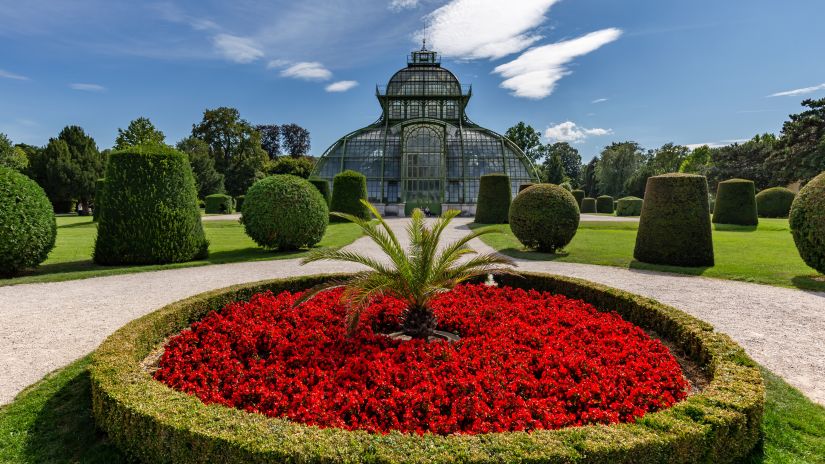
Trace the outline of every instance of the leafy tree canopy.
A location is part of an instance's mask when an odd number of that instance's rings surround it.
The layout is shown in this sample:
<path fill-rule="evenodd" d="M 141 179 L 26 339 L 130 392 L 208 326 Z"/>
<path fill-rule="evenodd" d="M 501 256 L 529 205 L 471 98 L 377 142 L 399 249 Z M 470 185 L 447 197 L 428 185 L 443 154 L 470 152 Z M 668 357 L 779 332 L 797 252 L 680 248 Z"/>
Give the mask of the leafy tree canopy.
<path fill-rule="evenodd" d="M 308 154 L 311 146 L 310 141 L 310 134 L 308 130 L 294 123 L 281 125 L 281 134 L 283 138 L 283 144 L 284 148 L 289 155 L 295 159 Z"/>
<path fill-rule="evenodd" d="M 775 151 L 778 145 L 778 139 L 772 134 L 756 135 L 753 139 L 741 144 L 736 143 L 731 145 L 711 149 L 711 165 L 707 173 L 709 187 L 713 193 L 718 182 L 733 178 L 742 178 L 754 181 L 756 188 L 760 190 L 772 186 L 774 174 L 768 169 L 766 162 Z"/>
<path fill-rule="evenodd" d="M 625 184 L 630 177 L 642 164 L 645 159 L 641 148 L 637 142 L 628 141 L 619 143 L 615 142 L 605 148 L 601 153 L 600 160 L 594 170 L 600 193 L 617 197 L 624 196 L 625 190 Z"/>
<path fill-rule="evenodd" d="M 773 183 L 777 185 L 787 184 L 798 181 L 806 183 L 825 170 L 825 98 L 816 100 L 810 99 L 803 100 L 802 105 L 809 108 L 798 114 L 789 115 L 790 119 L 783 124 L 780 142 L 776 150 L 769 159 L 769 168 L 773 173 Z"/>
<path fill-rule="evenodd" d="M 132 146 L 143 145 L 160 145 L 165 143 L 165 135 L 160 130 L 156 129 L 152 122 L 147 117 L 140 117 L 131 121 L 126 130 L 118 128 L 118 135 L 115 142 L 115 149 L 118 150 Z"/>
<path fill-rule="evenodd" d="M 104 175 L 104 161 L 93 138 L 86 134 L 80 126 L 67 126 L 60 133 L 57 138 L 51 138 L 43 153 L 45 183 L 44 188 L 52 201 L 79 200 L 86 211 L 94 197 L 96 180 Z"/>
<path fill-rule="evenodd" d="M 210 153 L 210 148 L 207 143 L 199 139 L 192 137 L 188 137 L 177 143 L 177 149 L 188 156 L 195 180 L 198 193 L 198 198 L 204 198 L 208 195 L 225 192 L 224 179 L 224 175 L 218 172 L 215 168 L 215 163 Z"/>
<path fill-rule="evenodd" d="M 0 133 L 0 165 L 22 173 L 29 166 L 28 158 L 25 151 L 19 147 L 13 146 L 11 142 L 5 134 Z"/>
<path fill-rule="evenodd" d="M 258 125 L 254 127 L 261 134 L 261 146 L 268 154 L 271 160 L 277 159 L 280 154 L 281 148 L 281 130 L 280 126 L 272 124 L 267 124 L 263 125 Z"/>
<path fill-rule="evenodd" d="M 540 134 L 532 126 L 528 125 L 522 121 L 511 127 L 506 131 L 505 136 L 518 146 L 526 155 L 530 161 L 534 163 L 544 154 L 541 149 L 541 143 Z"/>

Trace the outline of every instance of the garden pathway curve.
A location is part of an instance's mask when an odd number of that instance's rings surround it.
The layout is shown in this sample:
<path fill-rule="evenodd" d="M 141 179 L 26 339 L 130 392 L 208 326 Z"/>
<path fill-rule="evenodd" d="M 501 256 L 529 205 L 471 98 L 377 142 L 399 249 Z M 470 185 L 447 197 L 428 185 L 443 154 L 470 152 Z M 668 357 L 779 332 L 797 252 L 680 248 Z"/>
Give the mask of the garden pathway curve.
<path fill-rule="evenodd" d="M 331 262 L 300 266 L 298 260 L 270 261 L 216 265 L 103 277 L 63 282 L 0 286 L 0 405 L 10 402 L 17 393 L 49 372 L 64 366 L 95 349 L 106 337 L 126 323 L 168 303 L 208 290 L 246 282 L 303 274 L 353 271 L 353 265 Z M 555 273 L 587 279 L 650 297 L 674 306 L 710 323 L 739 342 L 754 359 L 804 392 L 810 398 L 825 406 L 825 294 L 739 282 L 582 264 L 517 260 L 521 270 Z M 451 239 L 466 234 L 470 219 L 458 218 L 446 233 Z M 362 238 L 348 248 L 380 257 L 376 247 L 368 239 Z M 391 219 L 392 228 L 403 230 L 406 219 Z M 471 246 L 482 252 L 493 251 L 477 239 Z"/>

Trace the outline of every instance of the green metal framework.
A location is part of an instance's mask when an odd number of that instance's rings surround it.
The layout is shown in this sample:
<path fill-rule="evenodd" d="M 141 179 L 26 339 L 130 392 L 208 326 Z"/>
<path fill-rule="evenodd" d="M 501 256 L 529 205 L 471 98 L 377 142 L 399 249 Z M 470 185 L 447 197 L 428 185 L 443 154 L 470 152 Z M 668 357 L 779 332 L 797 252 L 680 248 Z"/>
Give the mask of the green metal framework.
<path fill-rule="evenodd" d="M 410 207 L 428 207 L 434 212 L 440 212 L 442 204 L 474 204 L 477 198 L 479 179 L 483 174 L 504 172 L 510 176 L 513 195 L 517 193 L 520 184 L 538 181 L 538 174 L 534 166 L 514 143 L 505 137 L 470 121 L 465 112 L 473 89 L 462 86 L 453 73 L 441 67 L 438 53 L 423 49 L 408 56 L 408 66 L 394 74 L 386 87 L 376 87 L 376 95 L 382 108 L 382 117 L 374 123 L 344 136 L 324 152 L 315 169 L 314 175 L 330 180 L 341 171 L 350 169 L 363 173 L 367 178 L 369 201 L 379 204 L 406 204 Z"/>

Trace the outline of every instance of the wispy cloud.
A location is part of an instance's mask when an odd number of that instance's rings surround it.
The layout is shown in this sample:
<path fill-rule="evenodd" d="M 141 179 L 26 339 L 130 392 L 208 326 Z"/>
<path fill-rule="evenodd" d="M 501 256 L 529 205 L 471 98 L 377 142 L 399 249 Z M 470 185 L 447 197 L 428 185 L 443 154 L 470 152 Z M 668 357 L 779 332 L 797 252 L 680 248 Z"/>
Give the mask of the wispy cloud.
<path fill-rule="evenodd" d="M 91 92 L 103 92 L 107 90 L 104 86 L 98 84 L 90 83 L 72 83 L 68 85 L 71 89 L 80 91 Z"/>
<path fill-rule="evenodd" d="M 25 76 L 13 73 L 0 69 L 0 78 L 3 78 L 17 80 L 29 80 L 29 78 Z"/>
<path fill-rule="evenodd" d="M 188 24 L 192 29 L 200 31 L 207 30 L 219 30 L 220 26 L 213 21 L 208 19 L 194 16 L 187 14 L 179 7 L 173 3 L 165 2 L 150 4 L 149 8 L 157 12 L 160 18 L 166 21 L 178 23 Z"/>
<path fill-rule="evenodd" d="M 357 86 L 359 82 L 352 80 L 343 80 L 341 81 L 335 82 L 325 87 L 326 92 L 345 92 Z"/>
<path fill-rule="evenodd" d="M 222 33 L 217 35 L 213 39 L 213 43 L 217 51 L 226 58 L 237 63 L 249 63 L 257 60 L 263 57 L 264 53 L 260 48 L 256 41 L 251 38 Z"/>
<path fill-rule="evenodd" d="M 803 95 L 815 92 L 821 90 L 825 90 L 825 83 L 813 86 L 802 88 L 779 92 L 767 96 L 770 97 L 778 97 L 789 96 L 791 97 Z"/>
<path fill-rule="evenodd" d="M 685 146 L 692 150 L 703 146 L 707 146 L 711 148 L 717 148 L 734 144 L 735 142 L 740 144 L 746 142 L 751 139 L 728 139 L 714 142 L 694 143 L 689 144 L 685 144 Z"/>
<path fill-rule="evenodd" d="M 332 72 L 325 67 L 319 62 L 300 62 L 289 66 L 281 72 L 281 76 L 306 80 L 320 81 L 332 79 Z"/>
<path fill-rule="evenodd" d="M 598 98 L 600 99 L 596 99 L 591 102 L 592 104 L 596 104 L 608 101 L 608 98 Z"/>
<path fill-rule="evenodd" d="M 389 8 L 394 11 L 399 11 L 401 10 L 414 8 L 418 6 L 420 0 L 392 0 L 390 3 Z"/>
<path fill-rule="evenodd" d="M 590 53 L 609 43 L 618 39 L 622 33 L 621 29 L 609 28 L 587 34 L 581 37 L 556 43 L 533 48 L 525 52 L 516 59 L 496 67 L 494 71 L 507 79 L 501 83 L 501 87 L 512 90 L 515 96 L 533 99 L 539 99 L 549 96 L 553 91 L 557 82 L 562 78 L 572 72 L 565 66 L 577 57 Z"/>
<path fill-rule="evenodd" d="M 560 0 L 520 0 L 516 2 L 506 2 L 499 0 L 453 0 L 425 16 L 426 27 L 417 33 L 418 39 L 425 38 L 445 56 L 466 59 L 500 58 L 524 50 L 542 38 L 533 30 L 544 22 L 551 6 Z"/>
<path fill-rule="evenodd" d="M 578 143 L 583 141 L 592 136 L 604 136 L 612 133 L 612 129 L 594 128 L 584 128 L 571 121 L 567 121 L 547 128 L 544 134 L 547 139 L 552 142 L 561 142 Z"/>

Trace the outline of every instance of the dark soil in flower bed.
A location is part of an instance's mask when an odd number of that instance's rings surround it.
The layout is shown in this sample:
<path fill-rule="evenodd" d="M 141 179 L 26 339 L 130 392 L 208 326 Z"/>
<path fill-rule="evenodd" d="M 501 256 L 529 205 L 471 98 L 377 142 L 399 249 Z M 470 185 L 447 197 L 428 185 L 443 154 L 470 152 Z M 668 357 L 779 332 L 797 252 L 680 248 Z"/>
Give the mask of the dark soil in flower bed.
<path fill-rule="evenodd" d="M 445 434 L 554 429 L 585 424 L 631 422 L 645 414 L 668 407 L 687 396 L 689 386 L 677 361 L 663 344 L 615 314 L 600 312 L 585 302 L 543 292 L 465 284 L 438 297 L 433 304 L 439 329 L 460 334 L 460 342 L 399 341 L 382 335 L 395 329 L 404 304 L 390 297 L 376 299 L 364 313 L 358 332 L 351 338 L 346 337 L 346 309 L 339 300 L 340 291 L 329 291 L 295 308 L 291 306 L 300 293 L 258 294 L 248 302 L 236 302 L 204 318 L 168 341 L 154 378 L 180 391 L 193 394 L 206 403 L 216 403 L 311 425 L 383 432 L 392 431 Z"/>

